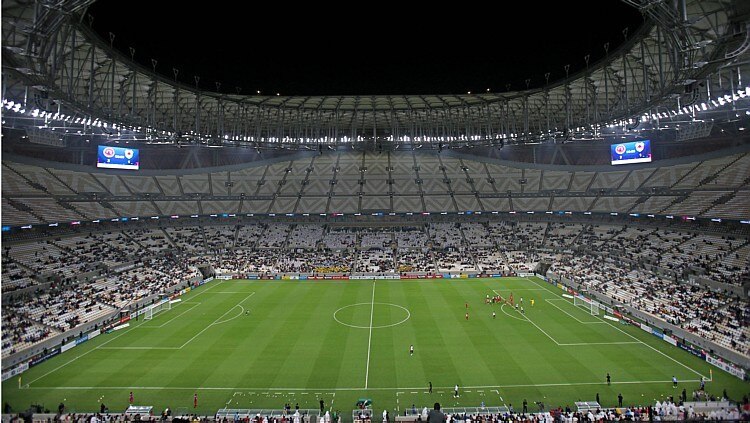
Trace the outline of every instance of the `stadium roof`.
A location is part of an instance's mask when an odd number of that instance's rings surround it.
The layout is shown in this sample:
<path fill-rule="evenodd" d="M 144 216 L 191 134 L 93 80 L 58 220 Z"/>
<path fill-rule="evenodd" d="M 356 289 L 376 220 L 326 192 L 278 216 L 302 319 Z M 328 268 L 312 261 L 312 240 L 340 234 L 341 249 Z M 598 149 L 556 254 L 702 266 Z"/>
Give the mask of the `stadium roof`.
<path fill-rule="evenodd" d="M 606 58 L 579 73 L 535 89 L 497 93 L 453 95 L 283 96 L 228 94 L 209 91 L 176 82 L 138 64 L 100 39 L 85 22 L 84 14 L 91 0 L 28 3 L 12 0 L 3 3 L 4 66 L 8 73 L 5 96 L 7 110 L 24 111 L 33 125 L 43 124 L 68 128 L 83 123 L 80 135 L 102 142 L 128 139 L 134 141 L 219 145 L 247 143 L 260 148 L 277 145 L 297 147 L 320 144 L 335 145 L 352 143 L 393 144 L 427 143 L 452 147 L 470 144 L 490 145 L 566 138 L 599 139 L 631 132 L 639 126 L 662 129 L 704 121 L 745 120 L 749 37 L 747 3 L 737 0 L 683 1 L 675 9 L 670 3 L 627 0 L 647 17 L 646 23 L 618 49 L 609 51 Z M 23 127 L 25 120 L 20 117 L 6 126 Z"/>

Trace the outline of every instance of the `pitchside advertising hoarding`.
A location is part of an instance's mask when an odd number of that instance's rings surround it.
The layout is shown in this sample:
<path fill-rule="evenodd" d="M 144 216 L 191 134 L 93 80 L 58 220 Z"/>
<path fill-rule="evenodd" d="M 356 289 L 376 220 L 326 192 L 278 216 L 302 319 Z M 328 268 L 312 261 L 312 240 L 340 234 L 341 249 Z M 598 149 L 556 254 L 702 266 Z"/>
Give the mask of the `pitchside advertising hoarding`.
<path fill-rule="evenodd" d="M 131 170 L 139 170 L 139 151 L 138 149 L 107 146 L 98 145 L 97 167 L 100 168 L 124 169 Z"/>
<path fill-rule="evenodd" d="M 650 145 L 650 140 L 641 140 L 641 141 L 613 144 L 611 146 L 611 164 L 614 165 L 640 163 L 652 162 L 652 157 Z"/>

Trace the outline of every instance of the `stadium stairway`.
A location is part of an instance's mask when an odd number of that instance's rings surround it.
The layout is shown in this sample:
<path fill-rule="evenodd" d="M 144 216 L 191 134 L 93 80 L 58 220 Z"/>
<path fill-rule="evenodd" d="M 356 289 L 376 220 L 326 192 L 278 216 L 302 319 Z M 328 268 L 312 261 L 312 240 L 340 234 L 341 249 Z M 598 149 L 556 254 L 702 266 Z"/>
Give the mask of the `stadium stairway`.
<path fill-rule="evenodd" d="M 34 182 L 26 176 L 23 173 L 19 172 L 11 166 L 6 163 L 2 163 L 10 170 L 21 178 L 32 187 L 41 191 L 49 193 L 49 192 L 46 187 L 38 183 Z"/>
<path fill-rule="evenodd" d="M 572 246 L 578 244 L 578 241 L 581 237 L 587 230 L 588 228 L 592 228 L 594 226 L 590 225 L 582 225 L 582 228 L 568 245 Z M 546 273 L 541 273 L 543 274 L 547 273 L 545 272 Z"/>
<path fill-rule="evenodd" d="M 627 209 L 626 213 L 631 213 L 633 209 L 634 209 L 646 201 L 651 197 L 649 196 L 640 196 L 633 204 L 630 208 Z"/>
<path fill-rule="evenodd" d="M 18 201 L 14 200 L 10 198 L 7 198 L 8 203 L 14 208 L 21 211 L 28 213 L 37 218 L 41 222 L 47 222 L 47 219 L 46 219 L 36 211 L 30 207 Z"/>
<path fill-rule="evenodd" d="M 159 228 L 165 236 L 168 241 L 172 246 L 173 248 L 178 249 L 180 249 L 175 241 L 170 235 L 168 231 L 164 230 L 164 228 Z M 141 248 L 145 247 L 136 241 Z M 205 244 L 204 242 L 204 246 L 205 248 Z"/>
<path fill-rule="evenodd" d="M 674 206 L 688 199 L 689 195 L 685 194 L 686 195 L 681 195 L 676 198 L 664 208 L 658 211 L 662 213 L 666 210 L 670 209 Z"/>
<path fill-rule="evenodd" d="M 548 236 L 549 233 L 551 228 L 549 223 L 546 223 L 544 234 L 541 244 L 541 246 L 545 246 Z"/>
<path fill-rule="evenodd" d="M 79 193 L 76 191 L 70 186 L 61 179 L 60 179 L 58 175 L 49 170 L 49 168 L 44 168 L 44 169 L 52 178 L 58 182 L 63 186 L 73 192 L 77 194 Z"/>
<path fill-rule="evenodd" d="M 206 235 L 205 228 L 201 225 L 202 226 L 198 226 L 198 227 L 200 231 L 204 251 L 209 251 L 210 249 L 208 245 L 207 237 Z"/>
<path fill-rule="evenodd" d="M 57 200 L 57 203 L 63 208 L 70 210 L 84 219 L 89 219 L 89 217 L 82 212 L 76 209 L 69 203 L 61 200 Z"/>

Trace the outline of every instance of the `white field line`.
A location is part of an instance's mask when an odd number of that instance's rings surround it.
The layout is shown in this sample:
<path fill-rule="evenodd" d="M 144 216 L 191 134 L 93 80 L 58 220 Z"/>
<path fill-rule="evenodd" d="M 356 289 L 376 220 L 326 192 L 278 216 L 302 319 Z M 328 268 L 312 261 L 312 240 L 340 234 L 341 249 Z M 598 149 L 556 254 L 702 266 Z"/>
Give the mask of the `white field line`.
<path fill-rule="evenodd" d="M 216 325 L 226 323 L 233 320 L 242 315 L 245 310 L 240 304 L 239 307 L 241 309 L 239 314 L 226 320 L 214 322 L 213 324 Z M 237 306 L 233 307 L 236 308 Z"/>
<path fill-rule="evenodd" d="M 560 346 L 561 344 L 557 341 L 545 331 L 535 323 L 531 320 L 524 314 L 522 314 L 526 321 L 530 322 L 533 325 L 544 334 L 553 341 L 556 345 Z M 494 290 L 493 290 L 497 295 L 501 295 Z"/>
<path fill-rule="evenodd" d="M 98 349 L 102 349 L 103 346 L 111 342 L 129 332 L 130 331 L 123 331 L 123 332 L 115 336 L 96 347 L 82 354 L 77 356 L 71 360 L 70 360 L 40 376 L 28 382 L 29 387 L 33 383 L 51 374 L 73 362 L 86 355 Z M 139 326 L 146 322 L 144 319 L 138 325 L 133 327 L 134 328 Z"/>
<path fill-rule="evenodd" d="M 582 346 L 603 345 L 621 345 L 636 344 L 640 344 L 640 342 L 632 341 L 621 341 L 619 342 L 603 342 L 581 343 L 562 343 L 558 345 L 563 346 Z"/>
<path fill-rule="evenodd" d="M 674 362 L 698 375 L 702 378 L 708 378 L 697 371 L 677 360 L 648 344 L 628 333 L 624 331 L 602 318 L 596 316 L 596 317 L 615 329 L 633 339 L 639 343 L 647 347 L 669 359 Z M 534 279 L 530 279 L 536 286 L 541 286 Z M 554 291 L 548 290 L 554 294 Z"/>
<path fill-rule="evenodd" d="M 25 389 L 50 390 L 93 390 L 97 389 L 116 390 L 131 390 L 135 389 L 150 390 L 231 390 L 256 391 L 266 393 L 273 390 L 288 391 L 303 391 L 310 388 L 292 388 L 288 387 L 278 388 L 223 387 L 207 387 L 203 386 L 193 387 L 133 386 L 56 386 L 54 387 L 30 387 Z M 464 389 L 497 389 L 543 387 L 578 386 L 600 385 L 607 386 L 606 381 L 591 382 L 551 383 L 529 384 L 491 385 L 473 386 L 468 386 L 462 388 Z M 610 385 L 645 384 L 672 384 L 672 380 L 655 380 L 637 381 L 613 381 Z M 369 390 L 378 391 L 397 391 L 396 395 L 402 394 L 411 390 L 416 390 L 423 389 L 423 387 L 399 387 L 395 388 L 391 387 L 370 387 Z M 354 387 L 350 388 L 323 388 L 323 390 L 330 391 L 361 391 L 362 387 Z M 700 382 L 700 379 L 681 380 L 679 384 Z M 445 387 L 433 387 L 433 393 L 437 389 L 441 389 L 453 391 L 453 386 Z"/>
<path fill-rule="evenodd" d="M 498 290 L 501 291 L 506 291 L 510 292 L 515 291 L 546 291 L 546 289 L 542 288 L 505 288 Z"/>
<path fill-rule="evenodd" d="M 375 286 L 374 280 L 372 286 L 371 313 L 369 327 L 368 346 L 367 361 L 366 368 L 365 389 L 369 388 L 368 387 L 369 373 L 369 368 L 371 349 L 371 340 L 373 325 L 374 306 Z"/>
<path fill-rule="evenodd" d="M 193 304 L 193 305 L 179 314 L 176 315 L 167 321 L 163 323 L 160 325 L 143 325 L 139 327 L 146 328 L 161 328 L 167 324 L 191 310 L 201 304 L 202 303 L 190 303 Z M 188 303 L 182 303 L 185 304 L 190 304 Z"/>
<path fill-rule="evenodd" d="M 208 329 L 214 325 L 231 311 L 239 306 L 241 308 L 241 304 L 256 293 L 252 292 L 242 300 L 234 306 L 226 311 L 226 312 L 191 338 L 182 345 L 177 349 L 182 349 L 200 335 Z M 223 323 L 225 322 L 220 322 Z"/>
<path fill-rule="evenodd" d="M 123 332 L 104 342 L 98 346 L 68 361 L 46 373 L 28 382 L 27 385 L 28 386 L 37 381 L 51 374 L 84 356 L 98 349 L 103 349 L 104 346 L 127 333 L 129 333 L 129 330 L 123 330 Z M 215 284 L 213 284 L 204 290 L 195 295 L 190 298 L 191 300 L 224 282 L 225 281 L 220 281 Z M 138 325 L 130 328 L 131 330 L 142 325 L 148 321 L 142 320 Z"/>
<path fill-rule="evenodd" d="M 521 318 L 508 313 L 508 312 L 504 310 L 504 306 L 507 304 L 502 304 L 501 307 L 501 311 L 508 316 L 514 319 L 519 320 L 524 322 L 528 322 L 528 320 L 524 319 Z"/>
<path fill-rule="evenodd" d="M 560 307 L 554 304 L 554 301 L 566 301 L 567 303 L 567 300 L 558 298 L 559 299 L 545 299 L 548 303 L 575 320 L 582 324 L 600 324 L 605 323 L 600 321 L 593 322 L 589 322 L 583 321 L 579 319 L 575 316 L 566 311 Z"/>

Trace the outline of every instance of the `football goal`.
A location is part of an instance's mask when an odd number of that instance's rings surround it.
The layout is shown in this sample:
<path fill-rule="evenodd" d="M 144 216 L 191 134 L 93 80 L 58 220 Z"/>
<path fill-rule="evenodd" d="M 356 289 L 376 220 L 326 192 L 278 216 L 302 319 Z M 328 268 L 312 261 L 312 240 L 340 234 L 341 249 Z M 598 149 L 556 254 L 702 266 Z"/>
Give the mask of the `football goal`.
<path fill-rule="evenodd" d="M 168 299 L 167 301 L 162 302 L 148 306 L 145 310 L 144 315 L 144 320 L 149 320 L 153 319 L 153 316 L 162 311 L 169 310 L 171 309 L 171 303 Z"/>
<path fill-rule="evenodd" d="M 574 297 L 574 305 L 581 307 L 588 310 L 590 314 L 596 316 L 600 315 L 601 305 L 597 301 L 588 299 L 578 295 Z"/>

